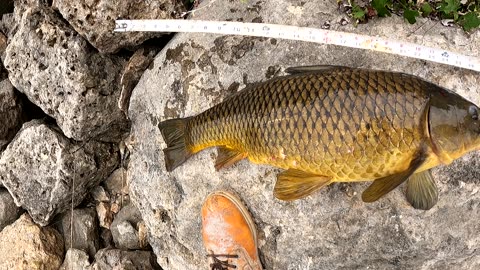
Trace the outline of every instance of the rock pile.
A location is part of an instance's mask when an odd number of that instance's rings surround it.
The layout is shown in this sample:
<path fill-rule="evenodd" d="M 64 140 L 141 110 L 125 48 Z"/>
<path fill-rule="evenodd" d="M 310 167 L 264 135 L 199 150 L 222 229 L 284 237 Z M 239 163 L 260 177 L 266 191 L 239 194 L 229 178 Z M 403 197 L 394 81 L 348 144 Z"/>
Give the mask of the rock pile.
<path fill-rule="evenodd" d="M 178 18 L 185 10 L 184 1 L 121 1 L 115 0 L 81 1 L 7 0 L 0 8 L 0 178 L 0 269 L 206 269 L 206 254 L 201 241 L 200 208 L 205 197 L 212 191 L 224 189 L 237 193 L 249 208 L 258 228 L 260 258 L 265 269 L 398 269 L 478 269 L 480 265 L 480 211 L 480 153 L 471 153 L 450 166 L 436 169 L 434 173 L 440 192 L 440 202 L 429 211 L 416 211 L 406 204 L 400 188 L 377 203 L 363 204 L 359 195 L 366 185 L 361 183 L 332 185 L 305 199 L 289 203 L 275 200 L 271 194 L 278 169 L 241 162 L 217 173 L 214 168 L 215 150 L 207 150 L 194 156 L 172 173 L 165 172 L 162 149 L 165 145 L 156 125 L 165 119 L 195 115 L 250 84 L 284 74 L 284 69 L 290 66 L 324 64 L 383 69 L 414 74 L 457 92 L 480 105 L 480 77 L 474 72 L 396 56 L 333 46 L 275 39 L 197 34 L 176 34 L 163 49 L 167 37 L 152 33 L 113 33 L 114 19 Z M 446 28 L 423 19 L 429 30 L 418 31 L 395 16 L 355 27 L 337 10 L 336 1 L 290 1 L 204 1 L 190 17 L 196 19 L 278 23 L 321 28 L 328 21 L 329 29 L 394 38 L 455 51 L 480 57 L 480 31 L 465 35 L 460 29 Z"/>
<path fill-rule="evenodd" d="M 145 41 L 159 35 L 141 33 L 123 34 L 112 33 L 115 19 L 120 18 L 159 18 L 173 18 L 185 10 L 182 1 L 125 2 L 121 1 L 80 1 L 73 5 L 67 1 L 21 0 L 8 2 L 0 10 L 0 121 L 0 265 L 0 269 L 108 269 L 117 268 L 160 269 L 147 241 L 146 228 L 136 207 L 130 201 L 125 168 L 128 164 L 128 157 L 118 145 L 128 133 L 130 125 L 126 114 L 130 92 L 159 49 L 141 44 Z"/>

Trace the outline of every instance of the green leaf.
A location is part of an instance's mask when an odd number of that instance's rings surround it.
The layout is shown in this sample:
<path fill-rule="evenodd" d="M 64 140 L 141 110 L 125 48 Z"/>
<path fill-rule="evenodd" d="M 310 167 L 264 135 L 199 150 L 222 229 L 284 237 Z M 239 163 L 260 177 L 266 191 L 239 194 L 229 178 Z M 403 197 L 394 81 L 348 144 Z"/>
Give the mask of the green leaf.
<path fill-rule="evenodd" d="M 478 15 L 473 12 L 468 12 L 468 13 L 462 16 L 461 16 L 460 20 L 459 24 L 460 23 L 465 31 L 469 31 L 480 26 L 480 19 Z"/>
<path fill-rule="evenodd" d="M 388 11 L 387 6 L 391 5 L 391 4 L 390 0 L 372 0 L 372 5 L 375 9 L 376 10 L 379 17 L 391 16 L 389 15 L 391 15 L 389 9 Z"/>
<path fill-rule="evenodd" d="M 433 10 L 433 9 L 428 2 L 425 2 L 421 7 L 422 15 L 425 17 L 429 16 Z"/>
<path fill-rule="evenodd" d="M 444 0 L 440 5 L 439 10 L 443 12 L 444 14 L 449 15 L 454 15 L 460 7 L 460 1 L 456 0 Z"/>
<path fill-rule="evenodd" d="M 364 9 L 363 9 L 359 6 L 358 5 L 354 5 L 352 9 L 352 14 L 353 18 L 358 20 L 360 21 L 364 21 L 366 13 Z"/>
<path fill-rule="evenodd" d="M 407 18 L 407 20 L 410 24 L 414 24 L 416 21 L 416 17 L 418 17 L 420 15 L 418 11 L 414 10 L 410 10 L 409 8 L 406 8 L 403 15 L 406 20 Z"/>

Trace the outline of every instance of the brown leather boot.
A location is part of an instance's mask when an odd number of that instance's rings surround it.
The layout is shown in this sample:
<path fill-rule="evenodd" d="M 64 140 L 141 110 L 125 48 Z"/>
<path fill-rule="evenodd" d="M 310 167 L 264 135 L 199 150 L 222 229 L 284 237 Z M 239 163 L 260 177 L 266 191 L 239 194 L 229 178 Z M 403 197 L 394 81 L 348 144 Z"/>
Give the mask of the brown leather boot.
<path fill-rule="evenodd" d="M 218 191 L 209 195 L 206 199 L 202 208 L 202 232 L 204 244 L 208 252 L 209 264 L 212 270 L 238 269 L 247 270 L 261 270 L 261 264 L 258 256 L 257 245 L 257 238 L 255 225 L 251 217 L 246 208 L 236 196 L 226 191 Z"/>

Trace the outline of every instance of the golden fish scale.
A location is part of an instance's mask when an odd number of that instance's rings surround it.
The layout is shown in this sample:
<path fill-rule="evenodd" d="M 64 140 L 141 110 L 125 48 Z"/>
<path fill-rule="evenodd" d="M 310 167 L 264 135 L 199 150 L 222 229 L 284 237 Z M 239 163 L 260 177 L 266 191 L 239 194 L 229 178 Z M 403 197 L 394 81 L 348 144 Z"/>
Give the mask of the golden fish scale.
<path fill-rule="evenodd" d="M 223 102 L 190 119 L 187 125 L 187 147 L 194 153 L 208 147 L 224 145 L 237 151 L 247 153 L 249 160 L 255 163 L 269 164 L 286 169 L 293 168 L 316 174 L 332 177 L 335 181 L 349 181 L 380 178 L 407 169 L 412 158 L 424 139 L 424 128 L 420 123 L 428 98 L 427 90 L 431 85 L 415 77 L 403 74 L 377 71 L 339 69 L 334 71 L 322 73 L 309 73 L 278 78 L 251 87 L 237 93 Z"/>

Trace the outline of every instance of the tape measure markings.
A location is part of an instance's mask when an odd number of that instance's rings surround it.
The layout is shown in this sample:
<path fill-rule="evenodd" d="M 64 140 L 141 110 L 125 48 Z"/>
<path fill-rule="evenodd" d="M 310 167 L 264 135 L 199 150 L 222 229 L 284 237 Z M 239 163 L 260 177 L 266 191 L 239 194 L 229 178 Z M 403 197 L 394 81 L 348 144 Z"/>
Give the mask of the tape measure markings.
<path fill-rule="evenodd" d="M 178 32 L 201 33 L 208 33 L 228 35 L 240 35 L 295 40 L 326 44 L 336 45 L 353 48 L 366 49 L 409 57 L 455 66 L 480 72 L 480 59 L 476 57 L 463 55 L 449 51 L 425 46 L 413 43 L 387 39 L 359 34 L 314 28 L 273 24 L 218 21 L 182 20 L 116 20 L 115 32 L 139 31 L 156 32 Z"/>

